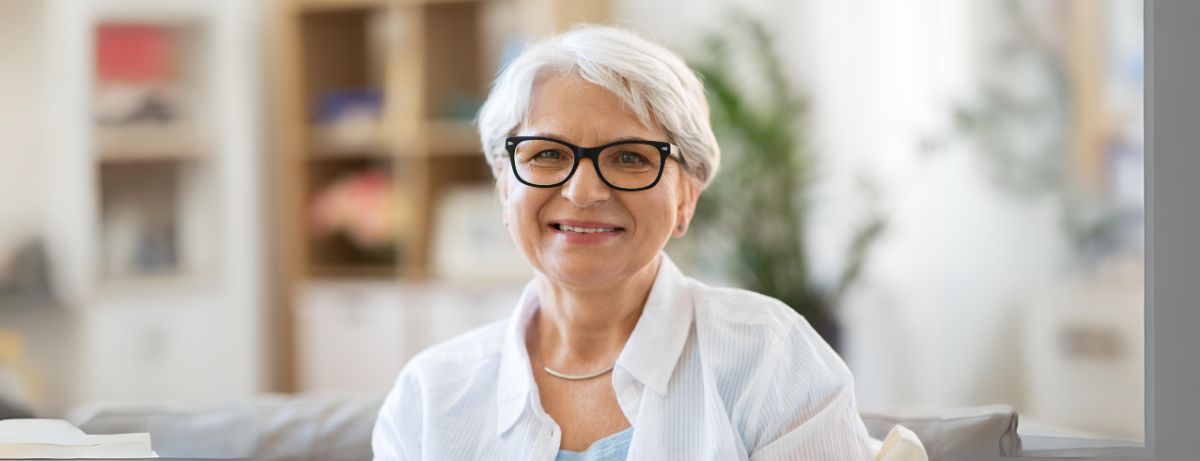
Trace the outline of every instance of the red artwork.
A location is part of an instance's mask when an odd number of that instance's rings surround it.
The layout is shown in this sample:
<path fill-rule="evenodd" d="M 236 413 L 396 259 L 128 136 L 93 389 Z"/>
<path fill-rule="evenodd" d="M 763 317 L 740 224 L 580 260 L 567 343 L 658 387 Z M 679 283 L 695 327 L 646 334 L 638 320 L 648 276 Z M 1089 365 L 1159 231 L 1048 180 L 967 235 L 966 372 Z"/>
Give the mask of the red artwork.
<path fill-rule="evenodd" d="M 97 28 L 95 64 L 96 75 L 99 81 L 133 83 L 159 83 L 174 79 L 173 52 L 167 28 L 158 26 L 137 24 L 104 24 Z"/>

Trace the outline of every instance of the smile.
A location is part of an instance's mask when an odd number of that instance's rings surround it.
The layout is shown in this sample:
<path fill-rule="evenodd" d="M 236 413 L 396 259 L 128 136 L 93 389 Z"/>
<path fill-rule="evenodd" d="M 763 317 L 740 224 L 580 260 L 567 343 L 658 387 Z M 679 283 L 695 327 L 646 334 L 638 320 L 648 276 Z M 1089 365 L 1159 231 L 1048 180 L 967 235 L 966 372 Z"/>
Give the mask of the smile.
<path fill-rule="evenodd" d="M 566 222 L 551 222 L 548 226 L 561 243 L 585 245 L 602 244 L 608 242 L 615 242 L 626 230 L 609 222 L 587 221 L 574 221 L 566 220 Z"/>
<path fill-rule="evenodd" d="M 587 234 L 597 233 L 612 232 L 618 229 L 614 227 L 602 228 L 580 227 L 571 226 L 563 224 L 553 224 L 552 226 L 559 230 L 563 231 Z"/>

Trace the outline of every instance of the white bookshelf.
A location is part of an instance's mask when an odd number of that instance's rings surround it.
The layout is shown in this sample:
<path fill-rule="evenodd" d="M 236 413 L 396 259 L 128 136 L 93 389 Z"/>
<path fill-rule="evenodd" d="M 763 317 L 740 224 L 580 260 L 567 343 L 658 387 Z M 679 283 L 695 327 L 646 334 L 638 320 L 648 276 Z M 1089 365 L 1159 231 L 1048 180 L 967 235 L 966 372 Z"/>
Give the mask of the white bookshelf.
<path fill-rule="evenodd" d="M 49 89 L 51 182 L 57 185 L 48 208 L 50 237 L 60 297 L 80 321 L 78 388 L 72 402 L 205 403 L 248 397 L 265 387 L 260 367 L 263 353 L 263 265 L 260 122 L 257 20 L 259 3 L 230 0 L 189 1 L 183 0 L 50 0 L 46 7 Z M 105 25 L 144 27 L 166 32 L 176 74 L 167 101 L 181 101 L 164 123 L 98 121 L 109 104 L 100 102 L 96 52 L 99 28 Z"/>

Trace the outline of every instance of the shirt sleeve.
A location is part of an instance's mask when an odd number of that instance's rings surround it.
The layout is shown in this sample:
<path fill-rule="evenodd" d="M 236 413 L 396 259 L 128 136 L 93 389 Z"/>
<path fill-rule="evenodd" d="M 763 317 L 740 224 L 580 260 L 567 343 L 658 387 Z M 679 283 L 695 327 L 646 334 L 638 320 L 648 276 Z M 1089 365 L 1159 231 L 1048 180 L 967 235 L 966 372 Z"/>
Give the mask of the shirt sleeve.
<path fill-rule="evenodd" d="M 872 460 L 870 438 L 858 412 L 855 400 L 853 378 L 842 360 L 805 320 L 790 329 L 774 355 L 775 359 L 767 362 L 774 368 L 773 377 L 768 381 L 759 412 L 757 441 L 750 457 L 751 461 L 830 460 Z"/>
<path fill-rule="evenodd" d="M 381 407 L 372 434 L 372 450 L 375 461 L 413 461 L 421 459 L 420 453 L 422 402 L 421 389 L 414 373 L 406 368 L 400 375 Z"/>

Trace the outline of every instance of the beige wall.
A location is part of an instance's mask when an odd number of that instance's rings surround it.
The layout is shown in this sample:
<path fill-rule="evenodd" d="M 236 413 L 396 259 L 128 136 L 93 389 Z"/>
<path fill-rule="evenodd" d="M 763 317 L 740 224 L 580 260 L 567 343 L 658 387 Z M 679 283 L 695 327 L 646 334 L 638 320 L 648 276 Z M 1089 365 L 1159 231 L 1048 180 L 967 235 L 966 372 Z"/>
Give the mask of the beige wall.
<path fill-rule="evenodd" d="M 6 261 L 14 246 L 43 230 L 45 226 L 44 200 L 46 192 L 45 176 L 44 109 L 45 93 L 43 83 L 45 79 L 43 27 L 43 2 L 36 0 L 6 0 L 0 3 L 0 115 L 0 264 Z"/>

